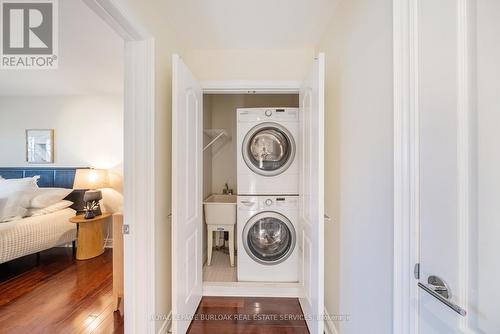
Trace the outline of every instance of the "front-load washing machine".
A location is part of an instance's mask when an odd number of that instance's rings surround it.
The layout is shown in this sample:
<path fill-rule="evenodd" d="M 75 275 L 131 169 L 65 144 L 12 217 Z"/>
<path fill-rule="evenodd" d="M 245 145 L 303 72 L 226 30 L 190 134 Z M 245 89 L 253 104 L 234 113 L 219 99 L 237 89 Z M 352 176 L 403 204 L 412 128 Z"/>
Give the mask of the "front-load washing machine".
<path fill-rule="evenodd" d="M 298 233 L 298 196 L 238 196 L 237 229 L 238 261 L 237 271 L 238 281 L 279 282 L 298 282 L 299 276 Z"/>
<path fill-rule="evenodd" d="M 238 108 L 237 113 L 237 193 L 243 195 L 298 195 L 299 172 L 298 155 L 297 153 L 299 136 L 299 108 Z"/>

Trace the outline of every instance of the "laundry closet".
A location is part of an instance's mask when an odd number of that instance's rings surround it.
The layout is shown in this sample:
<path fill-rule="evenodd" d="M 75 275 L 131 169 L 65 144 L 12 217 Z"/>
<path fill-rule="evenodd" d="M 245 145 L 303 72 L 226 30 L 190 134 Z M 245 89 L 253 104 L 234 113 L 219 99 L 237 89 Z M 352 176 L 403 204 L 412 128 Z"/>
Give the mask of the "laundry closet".
<path fill-rule="evenodd" d="M 173 118 L 172 185 L 173 191 L 172 214 L 172 272 L 173 314 L 194 315 L 202 296 L 240 296 L 295 297 L 299 300 L 311 332 L 321 331 L 322 322 L 315 318 L 323 312 L 323 223 L 323 158 L 324 56 L 311 60 L 312 71 L 302 82 L 243 82 L 239 81 L 199 82 L 179 56 L 173 57 Z M 184 332 L 189 325 L 189 319 L 178 319 L 172 323 L 176 332 Z"/>
<path fill-rule="evenodd" d="M 261 245 L 262 249 L 257 250 L 243 247 L 242 227 L 238 230 L 238 223 L 246 224 L 241 219 L 246 210 L 253 215 L 255 210 L 259 208 L 259 200 L 269 204 L 261 207 L 270 210 L 273 204 L 283 207 L 287 204 L 283 195 L 290 195 L 290 201 L 297 207 L 298 190 L 292 188 L 298 186 L 298 168 L 296 164 L 297 132 L 294 137 L 287 127 L 287 123 L 296 121 L 294 133 L 298 127 L 298 114 L 299 98 L 298 94 L 255 94 L 252 92 L 244 94 L 203 94 L 203 196 L 204 200 L 203 257 L 204 261 L 203 278 L 205 291 L 212 287 L 222 286 L 224 282 L 249 282 L 253 281 L 276 282 L 298 282 L 298 260 L 294 258 L 290 272 L 283 271 L 283 266 L 276 266 L 282 277 L 265 270 L 259 272 L 260 265 L 252 266 L 238 267 L 239 254 L 247 251 L 259 261 L 266 263 L 284 262 L 284 257 L 290 257 L 296 246 L 297 229 L 279 225 L 273 230 L 272 217 L 265 217 L 267 223 L 259 222 L 262 227 L 266 226 L 271 229 L 270 234 L 254 228 L 254 233 L 259 233 L 264 238 L 275 238 L 274 244 Z M 255 173 L 244 162 L 244 154 L 251 155 L 251 147 L 242 152 L 242 142 L 248 134 L 248 140 L 261 148 L 276 151 L 267 153 L 268 161 L 263 158 L 255 164 Z M 285 176 L 292 182 L 284 182 L 269 175 L 270 173 L 281 174 L 279 168 L 287 170 L 291 162 L 295 162 L 293 175 Z M 276 123 L 285 129 L 274 129 L 268 126 L 253 134 L 247 131 L 262 123 Z M 206 219 L 212 209 L 219 212 L 221 208 L 230 211 L 234 211 L 236 215 L 229 212 L 218 215 L 213 225 L 206 225 L 212 222 Z M 260 182 L 254 182 L 249 174 L 266 175 Z M 253 279 L 244 273 L 258 273 L 258 278 Z M 283 185 L 291 186 L 284 192 L 279 189 Z M 290 118 L 280 124 L 279 120 L 284 118 Z M 261 183 L 260 190 L 253 187 Z M 286 223 L 290 222 L 291 217 L 286 217 Z M 248 204 L 254 202 L 254 209 Z M 238 275 L 238 269 L 245 269 Z M 258 148 L 254 148 L 255 156 Z M 299 217 L 293 217 L 294 222 Z M 262 268 L 269 270 L 270 266 Z M 244 184 L 238 185 L 239 180 Z M 252 167 L 252 162 L 247 162 Z"/>

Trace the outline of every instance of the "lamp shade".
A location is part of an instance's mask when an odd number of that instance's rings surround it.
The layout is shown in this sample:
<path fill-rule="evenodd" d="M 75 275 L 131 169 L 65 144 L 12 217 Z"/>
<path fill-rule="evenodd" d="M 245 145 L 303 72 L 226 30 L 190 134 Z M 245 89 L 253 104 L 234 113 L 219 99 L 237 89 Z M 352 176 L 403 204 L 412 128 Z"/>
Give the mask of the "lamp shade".
<path fill-rule="evenodd" d="M 105 188 L 109 187 L 109 179 L 107 170 L 101 169 L 77 169 L 76 172 L 74 182 L 73 189 L 94 189 Z"/>

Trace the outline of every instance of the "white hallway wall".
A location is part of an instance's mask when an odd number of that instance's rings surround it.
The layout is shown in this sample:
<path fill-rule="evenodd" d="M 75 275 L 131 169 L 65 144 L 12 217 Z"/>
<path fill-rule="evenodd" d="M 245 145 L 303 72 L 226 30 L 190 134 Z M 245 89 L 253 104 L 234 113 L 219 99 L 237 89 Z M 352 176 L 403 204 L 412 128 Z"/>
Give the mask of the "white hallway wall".
<path fill-rule="evenodd" d="M 317 50 L 326 52 L 327 81 L 326 85 L 325 152 L 325 211 L 332 219 L 325 227 L 325 304 L 330 315 L 347 314 L 351 320 L 334 323 L 340 333 L 392 333 L 393 213 L 393 125 L 392 14 L 392 0 L 344 0 L 337 6 L 332 22 Z"/>
<path fill-rule="evenodd" d="M 227 50 L 224 49 L 220 50 L 187 50 L 184 56 L 185 61 L 192 71 L 198 80 L 283 80 L 302 81 L 305 77 L 312 64 L 314 53 L 314 49 L 241 49 Z"/>

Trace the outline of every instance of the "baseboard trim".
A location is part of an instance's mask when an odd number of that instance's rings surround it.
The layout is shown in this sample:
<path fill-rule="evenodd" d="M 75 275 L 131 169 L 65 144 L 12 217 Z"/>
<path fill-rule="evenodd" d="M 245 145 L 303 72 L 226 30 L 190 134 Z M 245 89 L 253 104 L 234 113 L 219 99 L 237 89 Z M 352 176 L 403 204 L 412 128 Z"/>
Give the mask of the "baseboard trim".
<path fill-rule="evenodd" d="M 158 334 L 166 334 L 171 333 L 172 317 L 172 312 L 170 311 L 168 315 L 164 321 L 158 332 Z"/>
<path fill-rule="evenodd" d="M 203 296 L 217 296 L 240 297 L 293 297 L 298 298 L 300 295 L 300 291 L 301 285 L 298 283 L 265 283 L 243 282 L 203 282 Z"/>
<path fill-rule="evenodd" d="M 326 308 L 324 308 L 324 313 L 325 317 L 324 324 L 324 329 L 326 334 L 339 334 L 338 330 L 337 329 L 333 320 L 331 319 L 330 314 Z"/>

